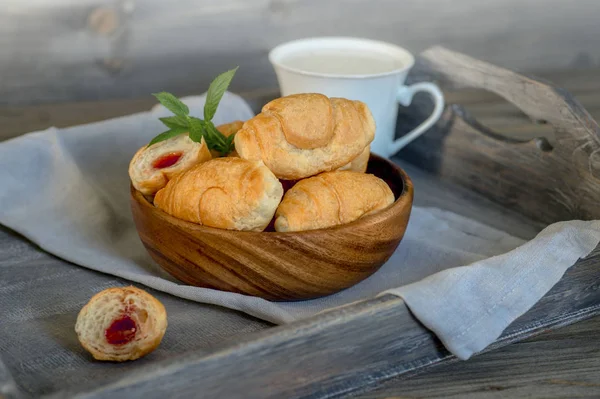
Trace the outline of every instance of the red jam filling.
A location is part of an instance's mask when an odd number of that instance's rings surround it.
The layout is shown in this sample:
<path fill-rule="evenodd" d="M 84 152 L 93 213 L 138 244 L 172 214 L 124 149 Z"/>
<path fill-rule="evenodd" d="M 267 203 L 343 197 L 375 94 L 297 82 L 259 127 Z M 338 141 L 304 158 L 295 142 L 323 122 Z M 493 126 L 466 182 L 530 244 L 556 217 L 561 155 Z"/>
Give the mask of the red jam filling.
<path fill-rule="evenodd" d="M 128 316 L 124 314 L 121 318 L 114 320 L 107 330 L 105 332 L 105 336 L 108 343 L 114 345 L 122 345 L 127 343 L 134 339 L 136 334 L 137 326 L 134 320 Z"/>
<path fill-rule="evenodd" d="M 154 161 L 153 166 L 154 168 L 159 169 L 170 167 L 178 162 L 182 155 L 182 153 L 171 153 L 163 156 Z"/>

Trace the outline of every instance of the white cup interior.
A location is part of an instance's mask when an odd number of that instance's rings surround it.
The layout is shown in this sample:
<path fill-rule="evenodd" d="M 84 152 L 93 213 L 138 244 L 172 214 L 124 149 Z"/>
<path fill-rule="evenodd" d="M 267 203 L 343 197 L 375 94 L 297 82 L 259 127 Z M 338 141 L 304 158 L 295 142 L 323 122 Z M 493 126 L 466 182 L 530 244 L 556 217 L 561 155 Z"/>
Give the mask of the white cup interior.
<path fill-rule="evenodd" d="M 275 67 L 301 74 L 324 77 L 357 78 L 368 78 L 399 73 L 410 69 L 414 64 L 414 58 L 410 52 L 398 46 L 384 42 L 360 38 L 344 37 L 319 37 L 291 41 L 275 47 L 269 53 L 269 60 Z M 313 58 L 317 59 L 325 54 L 337 54 L 341 57 L 365 57 L 366 62 L 362 62 L 360 68 L 356 65 L 336 70 L 329 69 L 325 58 L 321 64 L 311 62 L 309 67 L 305 60 Z M 351 63 L 352 58 L 348 58 Z"/>

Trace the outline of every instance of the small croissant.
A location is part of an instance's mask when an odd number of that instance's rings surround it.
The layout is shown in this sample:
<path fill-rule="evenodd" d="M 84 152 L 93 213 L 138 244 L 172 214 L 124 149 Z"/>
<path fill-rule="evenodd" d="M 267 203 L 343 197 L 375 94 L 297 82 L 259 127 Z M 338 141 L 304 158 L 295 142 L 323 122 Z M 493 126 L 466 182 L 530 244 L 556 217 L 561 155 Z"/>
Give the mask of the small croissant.
<path fill-rule="evenodd" d="M 98 360 L 122 362 L 139 358 L 144 356 L 155 350 L 159 345 L 167 329 L 167 316 L 165 308 L 161 302 L 149 293 L 133 286 L 108 288 L 94 295 L 80 311 L 76 320 L 75 330 L 82 346 Z"/>
<path fill-rule="evenodd" d="M 286 96 L 273 100 L 264 106 L 261 113 L 247 121 L 235 136 L 235 145 L 237 153 L 242 158 L 254 161 L 262 161 L 278 178 L 286 180 L 296 180 L 312 176 L 318 173 L 335 170 L 344 166 L 361 154 L 374 138 L 375 130 L 375 122 L 367 105 L 362 102 L 339 98 L 329 98 L 323 94 L 307 93 Z"/>
<path fill-rule="evenodd" d="M 190 168 L 194 165 L 210 160 L 212 156 L 203 137 L 201 142 L 195 142 L 190 139 L 188 134 L 181 134 L 150 146 L 145 145 L 138 150 L 132 158 L 129 165 L 129 176 L 134 187 L 139 191 L 145 195 L 153 195 L 162 188 L 166 186 L 167 182 L 176 175 Z"/>
<path fill-rule="evenodd" d="M 161 190 L 156 195 L 154 201 L 155 206 L 174 217 L 194 223 L 222 229 L 238 230 L 263 231 L 270 222 L 283 195 L 283 188 L 280 182 L 260 160 L 255 162 L 235 157 L 221 157 L 199 164 L 176 176 Z"/>
<path fill-rule="evenodd" d="M 220 156 L 217 151 L 209 149 L 203 137 L 200 142 L 193 142 L 186 133 L 168 139 L 150 146 L 145 145 L 138 150 L 132 158 L 129 167 L 129 176 L 134 187 L 145 195 L 152 196 L 161 189 L 176 175 L 189 169 L 195 165 Z M 243 125 L 243 121 L 236 121 L 216 126 L 217 130 L 226 137 L 237 132 Z M 228 156 L 235 156 L 238 154 L 234 151 Z"/>
<path fill-rule="evenodd" d="M 287 232 L 320 229 L 352 222 L 360 218 L 386 208 L 394 202 L 395 198 L 393 193 L 387 183 L 374 175 L 351 171 L 334 171 L 320 174 L 300 181 L 287 191 L 275 214 L 275 230 L 281 232 Z"/>

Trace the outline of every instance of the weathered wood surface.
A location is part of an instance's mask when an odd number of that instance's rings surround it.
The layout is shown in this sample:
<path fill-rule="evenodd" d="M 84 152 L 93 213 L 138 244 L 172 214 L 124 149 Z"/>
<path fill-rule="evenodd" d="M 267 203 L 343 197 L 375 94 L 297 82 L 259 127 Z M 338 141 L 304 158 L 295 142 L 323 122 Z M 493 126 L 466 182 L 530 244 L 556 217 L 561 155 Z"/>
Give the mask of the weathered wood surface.
<path fill-rule="evenodd" d="M 0 236 L 0 327 L 0 353 L 22 392 L 36 396 L 83 384 L 98 386 L 104 381 L 157 361 L 165 360 L 193 351 L 207 355 L 228 344 L 238 342 L 250 332 L 269 327 L 268 324 L 233 311 L 190 302 L 151 290 L 165 305 L 169 313 L 170 327 L 159 349 L 147 358 L 131 363 L 119 365 L 94 363 L 77 342 L 73 327 L 79 309 L 93 293 L 108 286 L 129 284 L 125 281 L 69 264 L 46 254 L 22 239 L 3 230 Z M 460 188 L 439 182 L 407 165 L 403 165 L 415 182 L 418 194 L 415 199 L 418 205 L 440 206 L 476 219 L 525 238 L 531 237 L 539 229 L 519 216 Z M 59 364 L 54 361 L 56 355 L 66 362 Z M 399 325 L 394 321 L 393 330 Z M 303 375 L 293 374 L 301 379 Z M 28 337 L 25 343 L 22 337 Z"/>
<path fill-rule="evenodd" d="M 438 47 L 426 51 L 422 56 L 422 66 L 450 84 L 488 90 L 511 102 L 534 121 L 554 126 L 554 134 L 551 141 L 546 137 L 506 137 L 485 126 L 458 104 L 448 107 L 435 129 L 405 149 L 409 156 L 417 165 L 442 177 L 456 182 L 521 213 L 545 223 L 574 219 L 591 219 L 600 217 L 600 208 L 597 204 L 600 197 L 600 128 L 584 107 L 567 92 L 554 86 Z"/>
<path fill-rule="evenodd" d="M 342 397 L 358 389 L 363 389 L 399 375 L 409 375 L 423 371 L 437 365 L 457 361 L 443 347 L 436 337 L 416 320 L 400 298 L 387 295 L 380 298 L 361 302 L 352 306 L 327 312 L 307 320 L 253 334 L 232 346 L 226 346 L 210 356 L 190 353 L 183 359 L 173 359 L 139 368 L 100 387 L 82 387 L 57 393 L 51 397 L 96 398 L 130 397 L 161 398 L 166 396 L 183 398 L 195 396 L 207 398 L 327 398 Z M 528 312 L 511 324 L 499 339 L 485 351 L 491 350 L 556 327 L 569 324 L 600 314 L 600 276 L 597 272 L 600 251 L 595 251 L 589 258 L 573 266 L 558 284 Z"/>
<path fill-rule="evenodd" d="M 481 399 L 526 398 L 563 399 L 581 398 L 596 399 L 600 397 L 600 340 L 594 339 L 600 330 L 600 316 L 595 318 L 552 331 L 547 332 L 540 336 L 507 346 L 472 359 L 468 362 L 443 365 L 411 378 L 394 379 L 367 393 L 358 394 L 352 397 L 358 399 Z"/>
<path fill-rule="evenodd" d="M 35 396 L 55 392 L 60 389 L 75 386 L 80 383 L 99 384 L 105 379 L 115 378 L 120 374 L 147 364 L 181 355 L 191 351 L 211 353 L 224 342 L 235 342 L 249 332 L 270 327 L 268 323 L 229 310 L 187 301 L 150 289 L 166 306 L 170 322 L 169 330 L 159 349 L 148 357 L 130 364 L 110 365 L 93 362 L 78 343 L 73 328 L 78 311 L 96 291 L 114 285 L 125 285 L 129 282 L 70 264 L 47 254 L 18 236 L 0 229 L 0 338 L 0 355 L 22 391 Z M 417 189 L 416 203 L 422 206 L 439 206 L 473 218 L 524 238 L 531 238 L 540 228 L 515 214 L 458 187 L 442 183 L 407 165 L 403 165 L 413 179 Z M 58 365 L 49 355 L 60 357 L 66 363 Z"/>
<path fill-rule="evenodd" d="M 270 327 L 270 323 L 228 309 L 189 301 L 138 285 L 158 298 L 168 311 L 169 326 L 160 347 L 147 357 L 132 363 L 114 364 L 95 362 L 79 343 L 74 328 L 78 312 L 92 296 L 104 288 L 129 285 L 128 281 L 73 265 L 46 253 L 22 238 L 0 226 L 0 356 L 8 372 L 0 368 L 0 398 L 3 393 L 8 398 L 16 397 L 13 380 L 23 395 L 37 397 L 83 383 L 95 384 L 104 379 L 117 377 L 144 364 L 184 355 L 190 351 L 211 353 L 226 340 Z"/>
<path fill-rule="evenodd" d="M 22 395 L 8 368 L 4 364 L 0 358 L 0 399 L 9 398 L 20 398 Z"/>
<path fill-rule="evenodd" d="M 0 23 L 0 104 L 29 104 L 42 102 L 138 98 L 163 89 L 182 95 L 205 89 L 212 76 L 235 65 L 242 66 L 232 85 L 235 91 L 277 86 L 266 57 L 267 51 L 280 42 L 307 36 L 334 35 L 361 36 L 400 44 L 417 53 L 433 45 L 439 44 L 506 67 L 530 70 L 599 66 L 600 43 L 596 40 L 600 31 L 596 18 L 600 10 L 600 3 L 595 0 L 580 0 L 573 4 L 559 0 L 463 0 L 457 3 L 438 0 L 421 1 L 365 0 L 218 0 L 69 0 L 41 1 L 4 0 Z"/>
<path fill-rule="evenodd" d="M 35 395 L 54 392 L 61 388 L 71 388 L 81 383 L 96 387 L 108 378 L 119 378 L 123 373 L 159 360 L 170 362 L 169 358 L 192 350 L 201 351 L 206 355 L 213 354 L 212 360 L 233 355 L 226 350 L 220 351 L 241 338 L 234 329 L 249 325 L 248 331 L 265 328 L 266 324 L 233 312 L 185 301 L 158 293 L 159 297 L 173 308 L 180 326 L 179 333 L 189 338 L 164 342 L 152 358 L 121 366 L 101 365 L 89 361 L 77 345 L 75 336 L 69 335 L 78 307 L 99 287 L 126 282 L 73 266 L 47 255 L 20 239 L 4 233 L 0 245 L 0 281 L 5 284 L 8 275 L 18 279 L 0 287 L 0 312 L 7 311 L 15 318 L 8 325 L 4 314 L 0 314 L 2 336 L 13 339 L 0 341 L 0 353 L 21 390 Z M 457 373 L 473 361 L 482 372 L 477 382 L 484 386 L 502 386 L 502 382 L 516 378 L 509 366 L 522 362 L 518 388 L 511 391 L 511 397 L 547 397 L 544 390 L 536 391 L 540 376 L 567 382 L 560 387 L 567 398 L 584 391 L 577 382 L 595 381 L 599 372 L 595 330 L 600 329 L 600 317 L 589 321 L 590 327 L 579 337 L 589 345 L 582 347 L 586 357 L 575 362 L 572 351 L 560 349 L 579 323 L 564 329 L 559 341 L 548 341 L 548 334 L 543 334 L 531 341 L 508 346 L 508 356 L 499 358 L 492 352 L 475 357 L 472 361 L 445 366 Z M 538 229 L 512 211 L 447 182 L 441 183 L 405 166 L 416 185 L 415 203 L 443 207 L 526 238 Z M 368 375 L 352 362 L 346 362 L 354 366 L 349 374 L 359 385 L 329 385 L 341 388 L 340 395 L 356 389 L 370 389 L 394 374 L 376 370 L 386 365 L 386 358 L 373 366 L 374 374 Z M 297 385 L 316 393 L 322 392 L 303 372 L 312 369 L 310 365 L 268 381 L 267 386 L 275 392 L 284 384 L 284 389 Z M 453 384 L 449 375 L 441 375 L 432 387 L 439 393 L 445 389 L 459 397 L 470 392 L 473 387 L 463 373 L 462 383 Z M 74 360 L 75 368 L 62 369 L 48 363 L 48 355 L 64 349 Z M 338 359 L 355 346 L 336 346 L 337 334 L 318 342 L 335 350 L 321 351 Z M 402 385 L 412 379 L 385 386 L 381 397 L 402 395 Z M 35 331 L 35 344 L 45 348 L 41 352 L 29 341 L 26 346 L 19 343 L 25 329 Z M 427 386 L 414 386 L 411 395 L 418 396 L 432 395 Z M 357 347 L 356 354 L 364 362 L 369 352 Z M 318 345 L 305 341 L 306 348 L 302 353 L 313 351 Z M 293 356 L 271 366 L 277 369 L 293 360 Z M 516 114 L 505 125 L 521 126 Z M 588 285 L 588 293 L 598 292 L 598 283 Z M 31 282 L 29 276 L 37 273 L 45 277 Z M 28 293 L 16 303 L 16 291 Z M 82 274 L 74 284 L 69 273 Z M 479 102 L 475 93 L 464 102 Z M 225 385 L 241 377 L 237 375 L 228 379 Z M 378 329 L 376 324 L 370 324 L 368 332 Z M 395 334 L 400 323 L 393 319 Z M 71 116 L 65 111 L 63 123 Z M 577 342 L 569 341 L 573 348 L 578 347 Z M 389 334 L 389 327 L 384 327 L 383 334 Z M 340 381 L 347 376 L 345 367 Z M 201 386 L 194 394 L 204 392 Z M 487 393 L 501 395 L 492 389 Z M 492 105 L 497 99 L 487 98 Z M 169 397 L 176 391 L 176 387 L 169 392 Z M 19 306 L 27 304 L 26 312 Z M 321 382 L 327 375 L 317 377 Z M 20 279 L 17 271 L 24 273 Z M 523 117 L 523 124 L 530 123 Z"/>
<path fill-rule="evenodd" d="M 328 316 L 327 321 L 316 326 L 283 331 L 274 337 L 262 336 L 264 348 L 256 343 L 242 345 L 243 339 L 252 339 L 246 333 L 266 325 L 237 313 L 199 304 L 194 304 L 153 291 L 167 306 L 174 331 L 166 336 L 159 350 L 149 357 L 138 362 L 120 365 L 99 364 L 91 361 L 77 343 L 72 328 L 78 309 L 92 293 L 103 287 L 127 282 L 68 264 L 45 254 L 26 242 L 5 234 L 1 244 L 0 281 L 8 283 L 0 293 L 0 311 L 10 312 L 2 315 L 0 352 L 9 366 L 22 390 L 34 394 L 55 392 L 61 388 L 72 388 L 81 384 L 98 388 L 102 383 L 148 365 L 156 374 L 161 369 L 155 361 L 171 363 L 175 356 L 195 350 L 195 354 L 213 362 L 227 357 L 232 363 L 229 368 L 209 369 L 205 379 L 192 378 L 180 370 L 176 372 L 181 379 L 169 386 L 168 397 L 193 392 L 195 397 L 210 397 L 208 384 L 221 374 L 227 378 L 214 389 L 219 390 L 232 386 L 232 381 L 239 381 L 240 397 L 251 397 L 250 379 L 262 378 L 261 392 L 277 397 L 294 397 L 289 390 L 294 389 L 317 397 L 324 392 L 342 395 L 356 389 L 367 389 L 392 376 L 401 368 L 385 371 L 390 358 L 396 362 L 406 358 L 399 356 L 397 351 L 404 346 L 396 340 L 400 328 L 409 327 L 415 331 L 424 331 L 396 298 L 389 298 L 373 307 L 367 307 L 357 314 L 348 311 L 342 318 Z M 437 181 L 405 165 L 417 186 L 416 204 L 444 207 L 509 231 L 516 229 L 518 235 L 529 237 L 538 230 L 520 217 L 485 200 L 478 201 L 476 195 L 444 183 L 440 186 Z M 58 367 L 49 357 L 62 351 L 74 361 L 72 368 Z M 243 346 L 247 352 L 260 349 L 250 364 L 241 362 L 245 356 L 235 357 L 235 349 Z M 420 340 L 416 338 L 405 348 L 414 354 L 415 345 L 424 345 L 435 340 L 426 332 Z M 565 354 L 565 363 L 555 353 L 553 357 L 562 371 L 570 366 L 571 357 Z M 34 332 L 33 339 L 24 345 L 20 339 L 24 328 Z M 340 323 L 360 321 L 358 330 L 342 328 Z M 199 384 L 195 391 L 184 391 L 182 387 L 189 380 Z M 377 345 L 372 342 L 373 333 L 382 333 L 386 338 Z M 283 354 L 282 360 L 269 361 L 269 353 Z M 234 372 L 237 363 L 247 368 L 247 374 Z M 26 313 L 13 301 L 17 298 L 28 306 Z M 597 373 L 592 359 L 587 359 L 590 366 L 589 374 Z M 410 367 L 425 366 L 429 362 L 416 360 Z M 31 281 L 29 275 L 38 275 L 43 271 L 44 278 Z M 269 367 L 276 370 L 270 379 L 264 374 Z M 541 312 L 550 315 L 561 310 L 553 306 L 550 310 Z M 302 339 L 308 330 L 316 339 Z M 384 315 L 389 323 L 382 323 L 377 315 Z M 131 397 L 140 397 L 141 392 L 129 392 Z M 517 353 L 523 357 L 529 357 L 527 350 Z M 339 376 L 327 383 L 328 378 L 339 372 Z M 371 365 L 372 356 L 382 357 Z M 306 373 L 318 366 L 313 375 Z M 436 342 L 439 353 L 445 353 Z M 556 298 L 563 298 L 558 290 Z M 62 393 L 54 397 L 68 397 Z M 25 269 L 25 275 L 17 273 Z M 539 361 L 536 356 L 530 362 Z M 374 350 L 367 350 L 373 344 Z"/>

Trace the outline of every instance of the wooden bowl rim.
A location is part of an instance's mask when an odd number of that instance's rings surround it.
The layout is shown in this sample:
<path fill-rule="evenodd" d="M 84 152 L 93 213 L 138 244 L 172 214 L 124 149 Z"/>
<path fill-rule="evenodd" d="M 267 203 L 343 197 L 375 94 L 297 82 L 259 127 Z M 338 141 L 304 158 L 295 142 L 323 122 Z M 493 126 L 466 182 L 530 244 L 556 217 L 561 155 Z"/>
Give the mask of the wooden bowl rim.
<path fill-rule="evenodd" d="M 340 225 L 317 229 L 292 232 L 262 231 L 263 232 L 221 229 L 214 227 L 201 225 L 180 219 L 168 214 L 155 206 L 147 200 L 145 196 L 131 185 L 130 188 L 132 198 L 140 205 L 149 209 L 151 213 L 159 213 L 166 221 L 183 229 L 200 233 L 205 232 L 205 233 L 218 232 L 222 234 L 229 233 L 233 235 L 245 234 L 246 235 L 259 235 L 263 236 L 268 235 L 273 238 L 288 238 L 292 236 L 305 236 L 319 234 L 326 232 L 330 233 L 337 232 L 352 228 L 360 224 L 371 221 L 384 220 L 389 218 L 402 210 L 407 201 L 412 202 L 412 196 L 414 188 L 411 180 L 407 173 L 397 165 L 389 160 L 371 153 L 371 158 L 386 163 L 389 167 L 393 168 L 395 173 L 399 175 L 402 181 L 402 191 L 394 203 L 381 211 L 367 216 L 362 217 L 352 222 Z"/>

